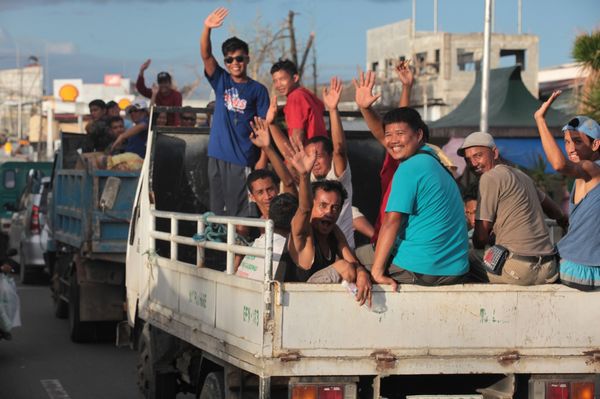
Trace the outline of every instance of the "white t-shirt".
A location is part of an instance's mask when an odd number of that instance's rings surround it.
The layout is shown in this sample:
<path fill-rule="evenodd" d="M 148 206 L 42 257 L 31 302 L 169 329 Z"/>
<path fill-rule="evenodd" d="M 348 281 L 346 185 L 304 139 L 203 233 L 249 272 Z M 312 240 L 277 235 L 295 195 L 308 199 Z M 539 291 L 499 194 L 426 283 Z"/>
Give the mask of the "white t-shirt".
<path fill-rule="evenodd" d="M 264 258 L 247 255 L 243 259 L 236 273 L 237 276 L 244 277 L 260 281 L 264 281 Z M 273 239 L 273 257 L 272 276 L 275 276 L 280 259 L 283 252 L 286 241 L 286 237 L 280 235 L 274 232 Z M 252 245 L 255 248 L 265 248 L 266 235 L 264 233 L 256 239 Z"/>
<path fill-rule="evenodd" d="M 332 162 L 330 170 L 324 179 L 317 179 L 311 172 L 311 182 L 322 180 L 335 180 L 340 182 L 347 192 L 348 197 L 344 203 L 340 214 L 337 223 L 338 226 L 343 233 L 349 245 L 353 250 L 355 246 L 352 212 L 352 197 L 353 193 L 352 189 L 351 172 L 349 163 L 347 163 L 345 170 L 340 177 L 336 176 L 333 161 Z"/>

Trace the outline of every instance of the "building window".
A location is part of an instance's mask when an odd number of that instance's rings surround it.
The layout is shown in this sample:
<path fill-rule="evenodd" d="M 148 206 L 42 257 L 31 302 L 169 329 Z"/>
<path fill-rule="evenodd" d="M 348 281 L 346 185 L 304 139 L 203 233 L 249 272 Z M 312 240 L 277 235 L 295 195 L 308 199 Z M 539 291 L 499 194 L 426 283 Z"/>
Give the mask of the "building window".
<path fill-rule="evenodd" d="M 457 66 L 460 71 L 479 71 L 481 68 L 481 60 L 475 58 L 475 53 L 472 51 L 460 48 L 457 51 Z"/>
<path fill-rule="evenodd" d="M 373 62 L 371 66 L 371 70 L 376 73 L 378 68 L 379 62 Z"/>
<path fill-rule="evenodd" d="M 525 60 L 526 50 L 522 49 L 501 49 L 500 52 L 500 67 L 507 67 L 516 65 L 520 66 L 522 70 L 525 70 Z"/>

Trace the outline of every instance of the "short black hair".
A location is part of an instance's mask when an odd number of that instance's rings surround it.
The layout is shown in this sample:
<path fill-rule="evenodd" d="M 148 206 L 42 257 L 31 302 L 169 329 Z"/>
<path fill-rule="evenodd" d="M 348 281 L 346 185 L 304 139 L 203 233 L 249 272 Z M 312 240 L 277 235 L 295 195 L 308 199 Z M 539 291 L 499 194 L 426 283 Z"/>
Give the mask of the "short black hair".
<path fill-rule="evenodd" d="M 284 60 L 280 60 L 274 64 L 271 68 L 270 73 L 273 74 L 277 72 L 282 70 L 286 72 L 291 76 L 296 75 L 298 74 L 298 70 L 296 65 L 290 60 L 286 59 L 282 59 Z"/>
<path fill-rule="evenodd" d="M 244 51 L 249 56 L 249 48 L 247 43 L 240 39 L 234 36 L 224 41 L 222 45 L 222 52 L 224 56 L 235 51 L 240 50 Z"/>
<path fill-rule="evenodd" d="M 115 107 L 119 107 L 117 102 L 116 102 L 112 100 L 107 103 L 106 104 L 106 108 L 109 109 Z"/>
<path fill-rule="evenodd" d="M 256 169 L 249 174 L 246 180 L 246 185 L 249 192 L 252 193 L 252 183 L 256 181 L 256 180 L 270 178 L 277 187 L 279 184 L 279 179 L 275 173 L 268 169 Z"/>
<path fill-rule="evenodd" d="M 123 118 L 119 116 L 112 116 L 114 117 L 110 117 L 107 121 L 108 126 L 110 127 L 114 122 L 124 122 Z"/>
<path fill-rule="evenodd" d="M 313 198 L 316 197 L 317 190 L 322 190 L 326 192 L 330 192 L 335 191 L 340 195 L 341 201 L 342 206 L 348 197 L 348 194 L 346 190 L 340 182 L 335 180 L 322 180 L 311 183 L 312 189 Z"/>
<path fill-rule="evenodd" d="M 383 117 L 383 123 L 384 127 L 390 124 L 397 123 L 407 123 L 416 133 L 420 128 L 423 133 L 423 142 L 428 142 L 429 138 L 429 129 L 425 122 L 422 119 L 418 111 L 409 107 L 400 107 L 388 111 Z"/>
<path fill-rule="evenodd" d="M 333 144 L 330 138 L 329 138 L 325 136 L 314 136 L 307 140 L 306 147 L 310 144 L 323 143 L 323 148 L 325 152 L 329 155 L 333 155 Z"/>
<path fill-rule="evenodd" d="M 102 109 L 106 109 L 107 107 L 106 103 L 101 99 L 95 99 L 90 102 L 89 102 L 88 106 L 90 109 L 93 105 Z"/>
<path fill-rule="evenodd" d="M 298 208 L 298 199 L 293 195 L 289 193 L 284 193 L 277 196 L 271 201 L 269 209 L 269 219 L 273 220 L 275 228 L 290 230 L 292 220 Z"/>

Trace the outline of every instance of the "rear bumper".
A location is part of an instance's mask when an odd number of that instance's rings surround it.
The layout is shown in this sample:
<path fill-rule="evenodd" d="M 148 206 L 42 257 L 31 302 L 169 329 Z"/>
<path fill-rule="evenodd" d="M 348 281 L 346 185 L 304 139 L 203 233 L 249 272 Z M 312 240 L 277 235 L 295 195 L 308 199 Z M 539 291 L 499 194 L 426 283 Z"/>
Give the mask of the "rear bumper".
<path fill-rule="evenodd" d="M 46 244 L 42 245 L 42 241 L 39 235 L 34 235 L 36 236 L 29 237 L 25 239 L 21 242 L 21 246 L 19 255 L 21 260 L 21 263 L 26 265 L 35 267 L 36 266 L 42 267 L 46 266 L 44 259 L 44 253 L 45 245 Z"/>

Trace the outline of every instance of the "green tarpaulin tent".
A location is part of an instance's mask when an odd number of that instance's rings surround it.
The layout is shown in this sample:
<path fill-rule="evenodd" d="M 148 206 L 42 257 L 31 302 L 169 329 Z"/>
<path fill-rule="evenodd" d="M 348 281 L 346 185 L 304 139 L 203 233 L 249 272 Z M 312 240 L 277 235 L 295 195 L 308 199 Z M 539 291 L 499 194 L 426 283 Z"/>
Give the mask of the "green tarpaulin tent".
<path fill-rule="evenodd" d="M 496 137 L 538 137 L 537 131 L 533 115 L 541 103 L 528 90 L 521 79 L 521 70 L 519 66 L 494 69 L 490 70 L 489 104 L 489 132 Z M 473 86 L 468 94 L 455 110 L 438 120 L 428 124 L 432 137 L 465 137 L 472 132 L 479 131 L 479 127 L 481 103 L 481 73 L 478 72 Z M 571 117 L 551 108 L 547 114 L 547 122 L 552 132 L 558 137 L 562 137 L 560 129 Z"/>

